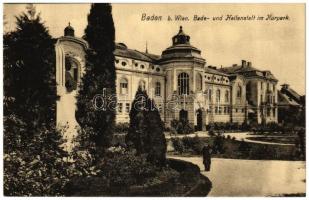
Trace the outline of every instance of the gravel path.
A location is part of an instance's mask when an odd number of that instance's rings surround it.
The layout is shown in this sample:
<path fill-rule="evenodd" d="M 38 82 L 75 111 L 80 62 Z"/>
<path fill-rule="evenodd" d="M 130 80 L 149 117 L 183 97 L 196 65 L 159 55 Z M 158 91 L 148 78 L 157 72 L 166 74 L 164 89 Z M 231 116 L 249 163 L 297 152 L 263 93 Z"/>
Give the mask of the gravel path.
<path fill-rule="evenodd" d="M 198 165 L 201 169 L 201 173 L 208 177 L 212 181 L 213 187 L 208 196 L 275 196 L 283 194 L 305 193 L 306 188 L 305 183 L 305 162 L 301 161 L 295 161 L 253 160 L 227 159 L 212 158 L 211 172 L 205 172 L 203 166 L 201 157 L 179 157 L 169 156 L 169 157 L 188 161 Z"/>

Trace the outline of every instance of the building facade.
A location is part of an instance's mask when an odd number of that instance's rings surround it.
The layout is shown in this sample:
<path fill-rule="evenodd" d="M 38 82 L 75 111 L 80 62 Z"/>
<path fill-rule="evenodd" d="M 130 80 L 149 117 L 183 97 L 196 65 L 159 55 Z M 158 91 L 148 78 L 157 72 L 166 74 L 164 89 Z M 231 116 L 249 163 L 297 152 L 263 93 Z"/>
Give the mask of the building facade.
<path fill-rule="evenodd" d="M 115 51 L 117 106 L 116 119 L 117 123 L 129 122 L 129 112 L 138 87 L 146 90 L 149 96 L 154 99 L 165 125 L 169 127 L 174 119 L 178 120 L 182 119 L 187 120 L 199 130 L 205 130 L 205 125 L 216 122 L 251 123 L 260 123 L 277 122 L 277 94 L 276 87 L 277 81 L 270 71 L 262 71 L 252 67 L 251 62 L 242 61 L 241 65 L 235 65 L 218 69 L 216 67 L 207 65 L 206 59 L 201 56 L 201 51 L 190 44 L 190 36 L 184 33 L 181 26 L 178 32 L 172 39 L 172 45 L 164 50 L 161 55 L 156 55 L 131 49 L 122 43 L 117 43 Z M 56 50 L 56 72 L 58 99 L 57 104 L 57 123 L 62 126 L 67 125 L 69 130 L 73 131 L 78 124 L 75 119 L 76 99 L 78 85 L 85 69 L 85 51 L 88 47 L 87 42 L 74 36 L 74 29 L 69 25 L 65 30 L 64 36 L 59 38 L 55 46 Z"/>

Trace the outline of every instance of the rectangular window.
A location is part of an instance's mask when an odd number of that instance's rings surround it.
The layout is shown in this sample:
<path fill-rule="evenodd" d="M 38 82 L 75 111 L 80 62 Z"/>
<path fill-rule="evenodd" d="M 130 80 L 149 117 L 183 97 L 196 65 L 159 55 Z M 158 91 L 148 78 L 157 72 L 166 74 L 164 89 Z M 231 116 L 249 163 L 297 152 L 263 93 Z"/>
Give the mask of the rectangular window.
<path fill-rule="evenodd" d="M 126 108 L 126 113 L 129 113 L 130 111 L 130 103 L 126 103 L 126 107 L 125 110 Z"/>
<path fill-rule="evenodd" d="M 238 111 L 237 107 L 235 110 L 235 113 L 239 112 Z"/>
<path fill-rule="evenodd" d="M 122 103 L 118 103 L 118 112 L 121 113 L 122 113 Z"/>
<path fill-rule="evenodd" d="M 273 117 L 277 116 L 276 115 L 276 110 L 277 109 L 273 108 Z"/>
<path fill-rule="evenodd" d="M 215 107 L 215 112 L 217 115 L 218 111 L 218 107 Z"/>
<path fill-rule="evenodd" d="M 222 112 L 222 107 L 219 107 L 219 114 L 223 113 Z"/>

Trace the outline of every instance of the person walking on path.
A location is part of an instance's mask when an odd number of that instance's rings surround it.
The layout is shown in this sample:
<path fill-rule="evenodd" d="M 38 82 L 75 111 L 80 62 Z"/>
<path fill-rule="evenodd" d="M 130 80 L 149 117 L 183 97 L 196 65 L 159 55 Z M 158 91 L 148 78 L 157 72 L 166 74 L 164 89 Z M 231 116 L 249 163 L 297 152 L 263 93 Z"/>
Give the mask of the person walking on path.
<path fill-rule="evenodd" d="M 211 150 L 209 146 L 207 145 L 205 145 L 202 150 L 203 158 L 203 162 L 205 169 L 205 171 L 210 171 L 211 161 L 211 152 L 210 152 Z"/>

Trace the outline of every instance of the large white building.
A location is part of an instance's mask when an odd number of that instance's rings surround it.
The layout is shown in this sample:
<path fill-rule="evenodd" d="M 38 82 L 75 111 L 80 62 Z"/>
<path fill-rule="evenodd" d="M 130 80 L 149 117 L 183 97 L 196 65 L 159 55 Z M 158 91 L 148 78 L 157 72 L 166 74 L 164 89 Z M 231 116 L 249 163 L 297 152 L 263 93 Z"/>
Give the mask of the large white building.
<path fill-rule="evenodd" d="M 254 68 L 250 62 L 243 60 L 240 65 L 235 64 L 231 66 L 218 69 L 212 66 L 207 65 L 206 59 L 201 56 L 201 51 L 190 44 L 190 36 L 184 33 L 181 26 L 178 32 L 172 39 L 172 45 L 163 51 L 161 55 L 156 55 L 131 49 L 122 43 L 116 44 L 115 56 L 117 96 L 117 122 L 129 122 L 129 111 L 136 92 L 139 86 L 146 90 L 149 96 L 153 98 L 160 111 L 162 120 L 168 128 L 172 119 L 186 119 L 199 130 L 204 130 L 206 125 L 213 122 L 260 123 L 277 122 L 277 94 L 276 87 L 277 81 L 270 71 L 262 71 Z M 56 69 L 57 89 L 59 98 L 57 102 L 57 125 L 68 125 L 71 133 L 77 124 L 75 116 L 77 87 L 85 67 L 85 51 L 88 47 L 87 42 L 80 38 L 74 36 L 74 30 L 70 25 L 64 29 L 65 35 L 59 38 L 56 44 Z M 73 80 L 78 84 L 73 86 L 67 84 L 68 78 Z"/>

